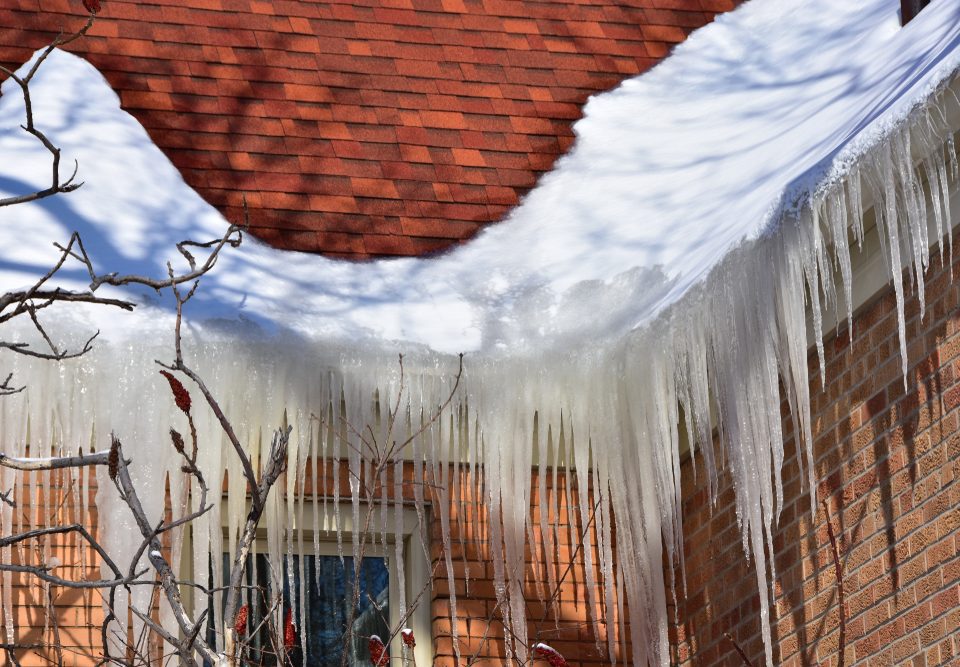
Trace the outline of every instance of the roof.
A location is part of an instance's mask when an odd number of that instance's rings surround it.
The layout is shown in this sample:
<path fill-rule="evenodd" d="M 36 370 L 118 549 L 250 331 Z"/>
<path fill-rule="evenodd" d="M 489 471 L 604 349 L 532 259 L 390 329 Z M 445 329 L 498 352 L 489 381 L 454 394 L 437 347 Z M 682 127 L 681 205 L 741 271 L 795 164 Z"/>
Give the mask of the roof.
<path fill-rule="evenodd" d="M 900 127 L 948 76 L 959 52 L 949 3 L 934 4 L 900 30 L 895 0 L 872 0 L 863 6 L 833 9 L 823 18 L 796 0 L 750 2 L 698 31 L 657 68 L 591 100 L 576 127 L 577 144 L 502 223 L 490 226 L 470 242 L 438 257 L 353 263 L 247 245 L 223 259 L 196 301 L 211 316 L 252 320 L 270 330 L 293 330 L 309 339 L 418 344 L 443 352 L 538 353 L 551 347 L 581 349 L 585 341 L 617 340 L 651 323 L 683 299 L 691 308 L 711 273 L 735 265 L 738 271 L 769 271 L 767 255 L 746 250 L 780 229 L 795 203 L 840 186 L 872 147 L 888 145 L 891 128 Z M 45 205 L 7 209 L 5 230 L 15 238 L 60 238 L 59 231 L 38 236 L 32 216 L 41 215 L 99 238 L 103 266 L 162 275 L 177 240 L 218 237 L 224 221 L 181 182 L 134 120 L 119 111 L 106 84 L 88 65 L 63 59 L 59 66 L 85 84 L 71 84 L 53 67 L 45 68 L 49 83 L 35 94 L 35 106 L 43 99 L 55 124 L 68 124 L 54 135 L 67 154 L 79 157 L 84 188 Z M 27 151 L 0 183 L 5 190 L 30 189 Z M 19 100 L 3 98 L 10 128 L 22 112 Z M 40 151 L 35 172 L 39 184 L 48 178 L 48 161 Z M 42 262 L 25 270 L 20 282 L 41 272 Z M 12 135 L 5 150 L 26 151 Z M 818 49 L 808 48 L 812 34 L 818 34 Z M 129 145 L 115 145 L 118 136 L 129 137 Z"/>
<path fill-rule="evenodd" d="M 393 396 L 399 385 L 396 352 L 401 351 L 412 416 L 441 404 L 459 352 L 468 352 L 460 395 L 469 427 L 448 430 L 483 468 L 488 508 L 511 548 L 500 572 L 522 572 L 534 449 L 546 433 L 570 433 L 565 455 L 603 491 L 598 516 L 632 517 L 599 537 L 598 553 L 619 553 L 632 639 L 640 663 L 668 664 L 667 613 L 662 567 L 680 547 L 680 432 L 703 447 L 708 478 L 715 479 L 712 419 L 717 419 L 723 464 L 733 477 L 745 546 L 756 566 L 762 618 L 768 618 L 773 527 L 780 510 L 784 435 L 781 404 L 788 402 L 811 490 L 815 490 L 808 348 L 822 343 L 822 306 L 850 303 L 851 261 L 870 205 L 896 295 L 901 353 L 906 359 L 905 266 L 921 303 L 930 241 L 939 238 L 957 196 L 956 130 L 960 119 L 960 7 L 952 0 L 936 0 L 901 29 L 897 0 L 753 0 L 700 30 L 655 68 L 590 101 L 575 129 L 577 142 L 501 224 L 488 226 L 470 242 L 436 257 L 351 262 L 276 250 L 254 241 L 224 255 L 188 305 L 189 353 L 231 414 L 242 415 L 243 442 L 258 442 L 262 426 L 290 414 L 303 438 L 315 406 L 346 398 L 350 424 L 376 424 L 376 395 Z M 102 269 L 163 275 L 175 241 L 220 235 L 225 221 L 190 189 L 89 63 L 60 52 L 32 83 L 39 124 L 51 128 L 67 157 L 78 157 L 84 186 L 73 193 L 6 209 L 0 231 L 0 277 L 10 285 L 37 278 L 57 255 L 48 242 L 79 228 L 93 261 Z M 170 356 L 171 301 L 150 293 L 133 293 L 145 305 L 130 316 L 78 308 L 57 319 L 46 310 L 51 335 L 76 338 L 91 330 L 104 332 L 91 354 L 56 368 L 16 354 L 9 368 L 29 388 L 0 407 L 17 431 L 12 442 L 87 443 L 90 433 L 125 432 L 144 458 L 165 450 L 166 417 L 151 414 L 142 398 L 159 380 L 151 361 Z M 49 183 L 49 154 L 15 127 L 23 108 L 13 96 L 0 98 L 0 155 L 0 192 L 23 192 Z M 219 476 L 222 466 L 215 420 L 204 421 L 204 453 Z M 606 617 L 614 618 L 621 589 L 607 576 Z M 523 581 L 512 578 L 507 605 L 522 604 Z M 61 276 L 82 287 L 90 279 L 83 270 Z M 773 664 L 768 625 L 763 624 L 768 666 Z"/>
<path fill-rule="evenodd" d="M 254 233 L 274 246 L 356 257 L 424 254 L 472 237 L 481 226 L 500 219 L 572 143 L 572 127 L 586 98 L 650 67 L 695 28 L 712 20 L 716 12 L 731 9 L 739 0 L 389 0 L 335 1 L 177 0 L 107 0 L 91 34 L 73 47 L 97 67 L 119 93 L 123 107 L 136 117 L 193 188 L 231 220 L 241 221 L 241 195 L 246 194 Z M 0 6 L 0 63 L 15 68 L 61 29 L 77 28 L 83 19 L 80 1 L 45 2 L 40 13 L 35 0 L 12 0 Z"/>

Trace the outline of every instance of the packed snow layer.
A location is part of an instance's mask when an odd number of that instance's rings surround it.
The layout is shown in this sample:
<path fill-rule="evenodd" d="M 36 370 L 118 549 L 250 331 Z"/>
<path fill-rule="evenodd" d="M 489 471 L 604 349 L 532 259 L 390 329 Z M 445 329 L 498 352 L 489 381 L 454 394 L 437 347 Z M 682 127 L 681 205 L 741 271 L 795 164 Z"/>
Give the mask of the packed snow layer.
<path fill-rule="evenodd" d="M 754 0 L 699 31 L 654 70 L 588 102 L 574 148 L 508 218 L 459 249 L 431 258 L 350 263 L 270 249 L 252 239 L 225 254 L 187 309 L 187 360 L 205 377 L 255 455 L 286 416 L 295 429 L 290 469 L 301 474 L 307 462 L 332 455 L 361 475 L 360 457 L 317 429 L 309 417 L 344 398 L 351 424 L 376 423 L 371 395 L 394 396 L 399 389 L 396 352 L 407 353 L 405 402 L 415 415 L 441 403 L 456 371 L 455 351 L 468 353 L 454 427 L 439 421 L 415 447 L 412 457 L 421 474 L 445 475 L 444 461 L 459 460 L 484 473 L 477 492 L 489 508 L 498 596 L 513 622 L 518 657 L 526 658 L 522 566 L 531 524 L 530 497 L 547 498 L 545 487 L 531 489 L 530 468 L 539 461 L 576 480 L 581 524 L 595 523 L 599 546 L 581 553 L 593 614 L 612 619 L 627 603 L 635 664 L 668 664 L 662 548 L 671 563 L 682 554 L 679 490 L 681 432 L 703 453 L 715 488 L 711 422 L 717 420 L 726 465 L 736 481 L 736 501 L 746 553 L 756 559 L 758 587 L 767 592 L 775 576 L 766 555 L 782 501 L 779 476 L 783 458 L 779 381 L 785 386 L 813 484 L 807 346 L 820 341 L 824 309 L 851 309 L 851 248 L 863 235 L 863 204 L 872 203 L 902 318 L 901 268 L 914 265 L 920 294 L 928 247 L 947 230 L 957 170 L 952 137 L 958 105 L 949 84 L 960 66 L 960 6 L 937 0 L 901 30 L 896 0 Z M 88 63 L 56 51 L 32 85 L 37 122 L 80 167 L 80 191 L 0 211 L 0 279 L 3 290 L 30 283 L 56 259 L 51 243 L 79 230 L 99 270 L 165 276 L 167 260 L 183 266 L 173 246 L 182 239 L 207 240 L 222 235 L 226 222 L 191 190 Z M 74 307 L 46 320 L 59 340 L 81 341 L 98 328 L 103 334 L 94 353 L 57 366 L 7 354 L 4 367 L 29 389 L 0 403 L 4 448 L 10 455 L 41 454 L 105 444 L 111 429 L 126 443 L 145 495 L 162 496 L 165 470 L 180 498 L 179 466 L 167 441 L 167 427 L 180 416 L 154 408 L 170 400 L 152 360 L 172 358 L 172 298 L 128 290 L 143 305 L 133 314 Z M 48 185 L 50 157 L 18 127 L 23 103 L 8 81 L 0 99 L 0 193 L 21 193 Z M 233 541 L 244 511 L 238 464 L 226 447 L 208 447 L 202 462 L 211 479 L 230 471 L 225 521 Z M 273 496 L 268 542 L 274 555 L 293 550 L 303 501 Z M 110 517 L 109 550 L 130 552 L 125 510 L 101 479 L 100 516 Z M 208 554 L 223 549 L 219 506 L 194 533 L 194 571 L 205 572 Z M 200 415 L 197 423 L 204 443 L 224 442 L 212 415 Z M 77 266 L 64 273 L 66 287 L 84 287 L 86 274 Z M 764 635 L 771 662 L 767 596 L 761 594 Z M 447 535 L 450 505 L 435 503 Z M 341 493 L 356 509 L 360 494 L 353 485 Z M 2 507 L 2 529 L 9 532 L 14 515 Z M 0 487 L 11 488 L 13 473 L 3 470 Z M 147 509 L 159 518 L 162 502 Z"/>

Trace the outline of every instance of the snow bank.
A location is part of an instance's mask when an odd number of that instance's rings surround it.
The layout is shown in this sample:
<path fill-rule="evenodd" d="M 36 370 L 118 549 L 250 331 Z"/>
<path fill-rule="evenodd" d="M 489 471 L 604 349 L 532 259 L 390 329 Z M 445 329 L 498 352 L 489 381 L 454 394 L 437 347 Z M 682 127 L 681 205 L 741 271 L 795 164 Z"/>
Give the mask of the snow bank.
<path fill-rule="evenodd" d="M 288 416 L 296 431 L 290 469 L 302 471 L 308 460 L 339 453 L 359 473 L 359 459 L 311 425 L 309 416 L 345 395 L 352 424 L 373 423 L 371 395 L 394 396 L 398 386 L 396 352 L 408 353 L 408 401 L 414 411 L 439 404 L 457 367 L 452 353 L 466 352 L 466 374 L 452 439 L 439 423 L 415 452 L 418 467 L 458 458 L 485 470 L 482 498 L 491 511 L 498 596 L 515 621 L 523 616 L 521 567 L 529 528 L 530 468 L 538 460 L 579 481 L 581 522 L 593 517 L 586 481 L 601 493 L 595 517 L 600 546 L 582 553 L 591 584 L 594 558 L 602 579 L 589 596 L 590 607 L 609 618 L 627 602 L 636 664 L 667 664 L 667 622 L 661 551 L 680 557 L 679 459 L 681 430 L 702 449 L 713 480 L 711 403 L 720 422 L 727 465 L 734 476 L 745 551 L 756 559 L 760 591 L 768 590 L 775 574 L 765 555 L 782 502 L 779 475 L 783 458 L 778 377 L 783 379 L 812 474 L 805 300 L 808 295 L 818 345 L 825 308 L 850 309 L 851 242 L 863 236 L 863 202 L 873 202 L 902 313 L 901 267 L 926 267 L 928 245 L 945 232 L 956 164 L 948 115 L 957 113 L 955 97 L 945 88 L 960 67 L 960 6 L 936 0 L 905 28 L 899 29 L 896 0 L 837 3 L 827 0 L 754 0 L 699 31 L 654 70 L 588 102 L 574 148 L 506 220 L 444 256 L 357 264 L 270 249 L 252 239 L 225 255 L 188 308 L 190 356 L 257 453 L 262 433 Z M 49 243 L 80 231 L 99 269 L 164 275 L 176 241 L 219 237 L 226 222 L 188 187 L 91 66 L 66 53 L 54 53 L 32 86 L 38 122 L 80 167 L 80 191 L 0 211 L 0 288 L 23 284 L 45 271 L 56 255 Z M 22 456 L 29 426 L 34 455 L 77 448 L 116 430 L 132 452 L 144 487 L 163 489 L 163 470 L 178 478 L 165 433 L 174 417 L 145 406 L 144 395 L 168 400 L 151 360 L 171 357 L 171 299 L 140 291 L 135 315 L 72 308 L 53 325 L 66 338 L 100 328 L 105 339 L 93 354 L 61 366 L 4 358 L 28 391 L 0 404 L 7 453 Z M 0 99 L 0 193 L 19 193 L 47 185 L 49 163 L 45 152 L 17 128 L 23 108 L 8 82 Z M 233 536 L 243 511 L 239 472 L 226 449 L 209 447 L 203 463 L 212 475 L 231 471 L 227 521 Z M 222 549 L 219 508 L 202 525 L 194 544 L 195 571 L 205 571 L 207 555 Z M 293 546 L 296 504 L 276 496 L 276 530 Z M 98 499 L 103 517 L 124 521 L 105 483 Z M 213 419 L 199 424 L 205 441 L 222 442 Z M 527 638 L 520 622 L 515 650 L 525 659 Z M 770 663 L 767 595 L 760 595 Z M 83 286 L 83 272 L 72 272 L 66 286 Z M 113 550 L 128 549 L 118 528 Z M 935 221 L 935 237 L 927 238 L 927 217 Z M 450 505 L 438 503 L 446 527 Z M 9 528 L 11 512 L 3 507 L 0 518 Z"/>

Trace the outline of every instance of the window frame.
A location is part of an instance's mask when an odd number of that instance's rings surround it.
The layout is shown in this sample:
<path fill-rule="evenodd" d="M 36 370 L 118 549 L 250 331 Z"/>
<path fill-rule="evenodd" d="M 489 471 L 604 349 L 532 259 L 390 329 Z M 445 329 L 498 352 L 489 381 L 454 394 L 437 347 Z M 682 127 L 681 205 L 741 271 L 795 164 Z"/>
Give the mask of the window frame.
<path fill-rule="evenodd" d="M 430 554 L 430 509 L 428 505 L 424 507 L 423 529 L 419 531 L 420 521 L 414 506 L 405 506 L 403 510 L 403 552 L 406 599 L 408 606 L 424 590 L 417 607 L 410 615 L 405 626 L 413 630 L 416 642 L 414 657 L 417 665 L 432 665 L 434 656 L 431 610 L 432 596 L 431 565 L 424 557 L 424 545 Z M 313 513 L 315 509 L 312 502 L 304 499 L 300 526 L 294 525 L 292 529 L 301 533 L 293 539 L 294 547 L 290 555 L 323 556 L 338 556 L 336 522 L 335 513 L 331 510 L 324 516 L 322 507 L 318 507 L 319 547 L 315 552 Z M 390 626 L 395 627 L 399 621 L 399 581 L 393 536 L 388 532 L 386 550 L 379 540 L 381 534 L 376 529 L 376 544 L 366 544 L 363 557 L 381 557 L 386 560 L 389 574 Z M 341 502 L 339 515 L 343 527 L 340 534 L 344 557 L 353 556 L 352 505 L 348 502 Z M 184 535 L 181 554 L 180 575 L 183 580 L 194 581 L 192 551 L 192 527 Z M 267 529 L 260 526 L 250 552 L 251 556 L 268 553 Z M 223 556 L 229 554 L 226 499 L 222 500 L 220 508 Z M 389 645 L 390 664 L 400 664 L 399 660 L 402 655 L 402 642 L 399 631 Z M 184 596 L 188 609 L 192 607 L 194 592 L 191 587 Z M 390 524 L 392 527 L 394 507 L 390 506 Z M 288 552 L 284 549 L 280 557 L 285 557 Z M 367 505 L 361 502 L 361 513 Z"/>

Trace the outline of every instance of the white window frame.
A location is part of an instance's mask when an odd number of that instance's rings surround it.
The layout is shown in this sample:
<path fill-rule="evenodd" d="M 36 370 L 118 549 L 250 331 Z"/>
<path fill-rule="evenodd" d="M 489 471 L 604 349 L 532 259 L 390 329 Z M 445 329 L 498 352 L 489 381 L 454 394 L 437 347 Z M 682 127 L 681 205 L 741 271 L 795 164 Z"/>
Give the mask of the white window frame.
<path fill-rule="evenodd" d="M 414 655 L 417 665 L 428 666 L 433 664 L 434 653 L 431 618 L 432 589 L 430 563 L 425 559 L 417 512 L 412 505 L 403 509 L 404 572 L 407 605 L 411 605 L 423 589 L 418 606 L 409 616 L 406 626 L 414 631 L 416 644 Z M 322 506 L 318 507 L 319 550 L 314 552 L 314 507 L 312 499 L 303 499 L 302 528 L 294 524 L 293 530 L 302 530 L 303 552 L 294 549 L 293 555 L 338 556 L 335 512 L 329 509 L 327 517 L 323 515 Z M 366 544 L 363 557 L 383 557 L 387 560 L 390 579 L 389 587 L 390 613 L 389 624 L 394 628 L 399 621 L 399 583 L 392 531 L 388 531 L 386 554 L 380 540 L 379 524 L 375 523 L 376 545 Z M 344 556 L 352 556 L 352 504 L 340 502 L 341 537 Z M 180 572 L 182 580 L 193 580 L 192 563 L 192 532 L 185 530 Z M 399 665 L 402 654 L 402 642 L 398 633 L 389 646 L 390 663 Z M 267 552 L 266 529 L 259 528 L 250 556 Z M 428 505 L 424 510 L 423 539 L 430 554 L 429 532 L 430 512 Z M 224 534 L 223 545 L 228 550 L 226 499 L 221 502 L 221 523 Z M 389 506 L 389 527 L 393 526 L 395 508 Z M 193 593 L 192 589 L 185 592 L 185 598 L 191 598 Z M 365 504 L 361 504 L 361 512 L 365 511 Z M 192 608 L 188 599 L 188 608 Z"/>

